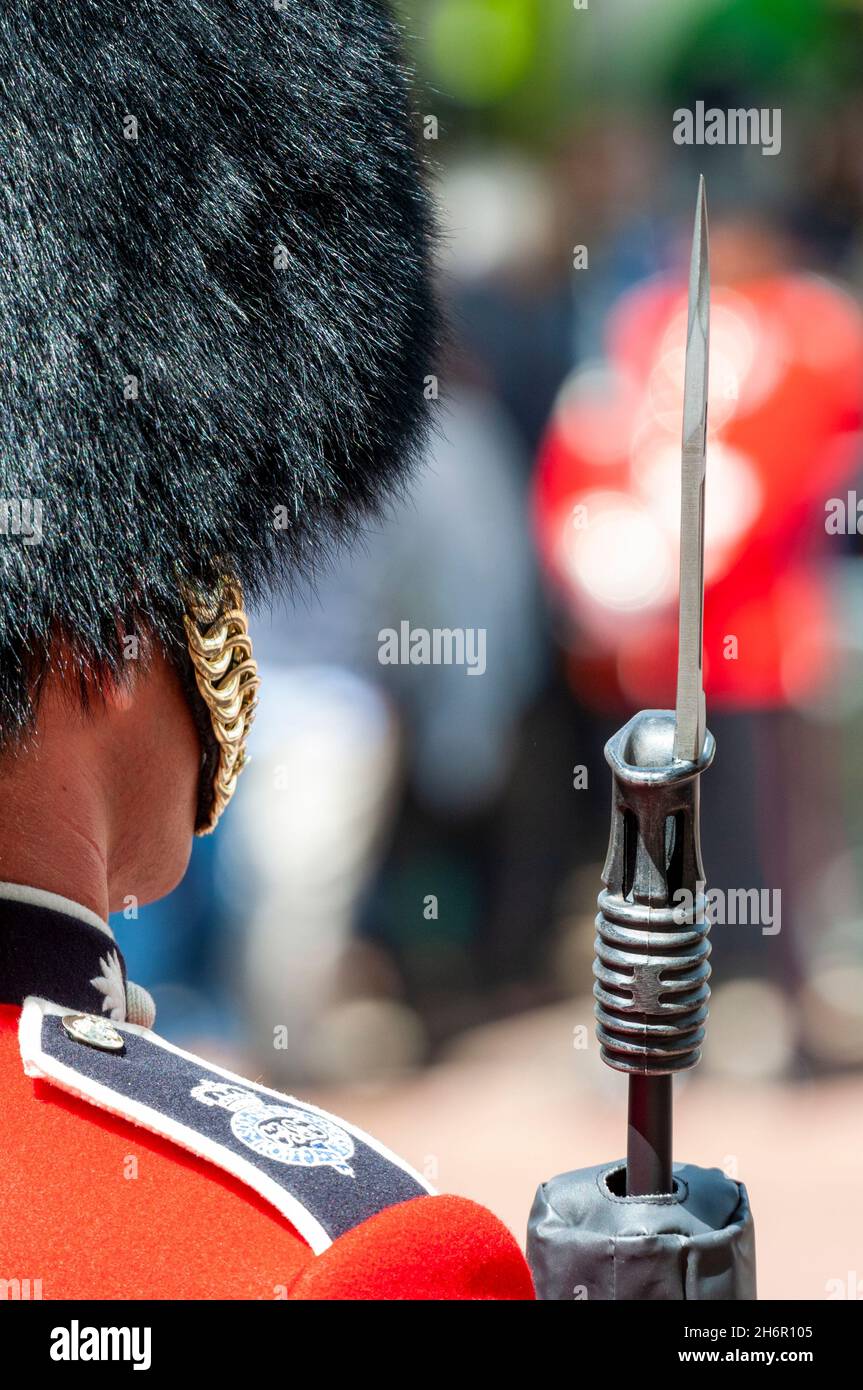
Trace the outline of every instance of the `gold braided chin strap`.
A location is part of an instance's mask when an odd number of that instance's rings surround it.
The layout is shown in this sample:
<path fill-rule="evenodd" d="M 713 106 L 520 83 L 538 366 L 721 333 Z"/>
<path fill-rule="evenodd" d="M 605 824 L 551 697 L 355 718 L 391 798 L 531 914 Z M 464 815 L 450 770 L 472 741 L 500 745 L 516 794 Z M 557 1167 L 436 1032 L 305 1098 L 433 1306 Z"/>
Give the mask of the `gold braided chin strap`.
<path fill-rule="evenodd" d="M 195 831 L 200 835 L 211 833 L 232 796 L 246 761 L 246 742 L 257 704 L 260 680 L 253 654 L 241 588 L 237 582 L 225 580 L 215 600 L 205 602 L 186 589 L 184 623 L 189 652 L 194 669 L 197 687 L 209 711 L 213 732 L 219 748 L 219 760 L 214 779 L 212 805 L 209 819 Z"/>

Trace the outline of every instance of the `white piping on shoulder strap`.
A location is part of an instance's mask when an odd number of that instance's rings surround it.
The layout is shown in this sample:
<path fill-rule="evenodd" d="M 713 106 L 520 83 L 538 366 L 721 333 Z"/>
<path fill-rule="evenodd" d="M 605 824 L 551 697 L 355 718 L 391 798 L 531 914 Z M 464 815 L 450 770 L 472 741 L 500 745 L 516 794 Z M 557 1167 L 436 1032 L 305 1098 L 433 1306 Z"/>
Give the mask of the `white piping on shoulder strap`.
<path fill-rule="evenodd" d="M 42 1044 L 42 1020 L 49 1015 L 67 1015 L 70 1009 L 33 996 L 24 1001 L 19 1027 L 19 1043 L 25 1075 L 44 1080 L 77 1097 L 167 1139 L 234 1176 L 264 1198 L 290 1222 L 317 1255 L 332 1245 L 332 1237 L 299 1200 L 241 1156 L 188 1126 L 77 1071 L 44 1051 Z M 333 1123 L 406 1173 L 429 1195 L 434 1195 L 434 1188 L 412 1167 L 366 1132 L 318 1107 L 260 1085 L 176 1047 L 144 1026 L 125 1023 L 116 1026 L 121 1032 L 134 1034 L 168 1053 L 175 1054 L 232 1083 L 282 1103 L 292 1102 Z"/>

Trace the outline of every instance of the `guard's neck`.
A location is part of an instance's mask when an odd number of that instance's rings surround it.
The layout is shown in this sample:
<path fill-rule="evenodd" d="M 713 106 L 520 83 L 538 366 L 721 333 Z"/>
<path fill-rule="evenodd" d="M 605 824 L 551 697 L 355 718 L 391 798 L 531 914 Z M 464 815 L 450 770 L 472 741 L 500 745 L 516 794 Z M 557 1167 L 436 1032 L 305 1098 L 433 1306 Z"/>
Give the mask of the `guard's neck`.
<path fill-rule="evenodd" d="M 60 762 L 43 742 L 20 755 L 5 759 L 0 776 L 0 881 L 28 886 L 62 896 L 94 912 L 103 922 L 107 920 L 109 909 L 108 848 L 110 840 L 106 800 L 98 780 L 74 752 L 66 749 Z"/>

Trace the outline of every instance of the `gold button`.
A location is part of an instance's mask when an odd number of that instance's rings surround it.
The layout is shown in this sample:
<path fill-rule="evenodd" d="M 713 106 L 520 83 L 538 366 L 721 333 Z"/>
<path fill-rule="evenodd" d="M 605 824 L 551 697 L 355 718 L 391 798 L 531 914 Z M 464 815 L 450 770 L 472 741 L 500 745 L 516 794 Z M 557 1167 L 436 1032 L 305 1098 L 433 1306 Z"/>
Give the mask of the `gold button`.
<path fill-rule="evenodd" d="M 76 1041 L 104 1051 L 121 1051 L 125 1045 L 123 1035 L 106 1019 L 86 1014 L 70 1014 L 63 1017 L 62 1024 L 68 1035 Z"/>

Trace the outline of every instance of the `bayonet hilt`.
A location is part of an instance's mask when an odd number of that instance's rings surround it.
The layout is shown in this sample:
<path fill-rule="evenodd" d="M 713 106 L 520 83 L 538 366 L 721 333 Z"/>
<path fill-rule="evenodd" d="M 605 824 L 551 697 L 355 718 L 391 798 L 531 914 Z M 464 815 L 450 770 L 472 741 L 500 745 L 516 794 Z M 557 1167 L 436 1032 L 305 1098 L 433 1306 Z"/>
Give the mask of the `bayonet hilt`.
<path fill-rule="evenodd" d="M 597 1032 L 604 1060 L 613 1068 L 632 1074 L 656 1076 L 685 1070 L 699 1061 L 709 996 L 709 929 L 699 832 L 699 779 L 715 753 L 714 739 L 708 732 L 697 762 L 674 759 L 675 713 L 648 709 L 637 714 L 606 744 L 606 757 L 613 771 L 613 810 L 608 854 L 602 877 L 606 888 L 599 894 L 594 966 Z"/>

